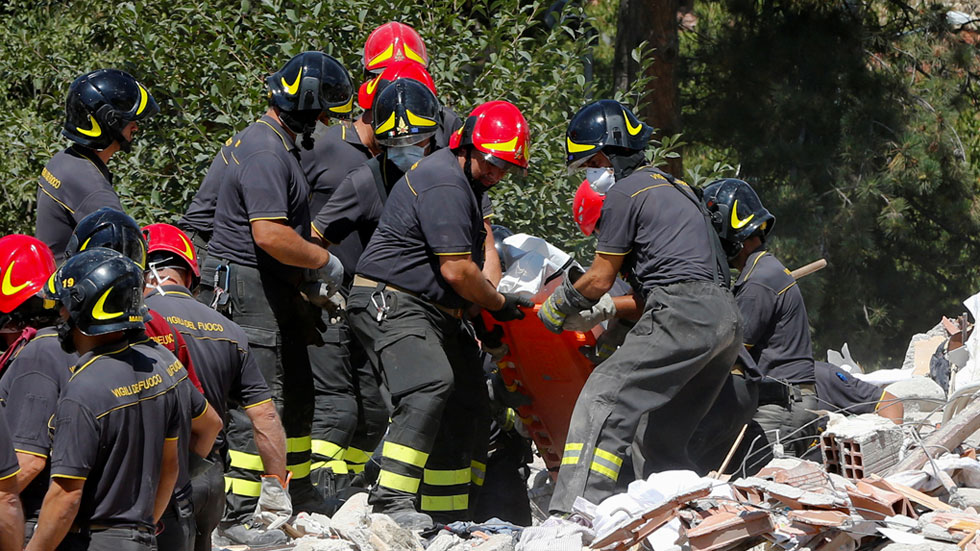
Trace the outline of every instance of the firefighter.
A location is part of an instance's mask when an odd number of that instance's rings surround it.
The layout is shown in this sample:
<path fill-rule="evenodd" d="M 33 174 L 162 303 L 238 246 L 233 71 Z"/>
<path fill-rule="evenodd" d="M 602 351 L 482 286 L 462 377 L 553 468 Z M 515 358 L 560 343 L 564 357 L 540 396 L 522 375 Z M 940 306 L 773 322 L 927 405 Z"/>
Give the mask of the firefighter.
<path fill-rule="evenodd" d="M 234 426 L 238 428 L 250 425 L 265 474 L 286 479 L 286 438 L 269 389 L 249 348 L 246 335 L 239 326 L 225 317 L 195 300 L 190 290 L 195 287 L 200 275 L 196 254 L 189 237 L 176 227 L 166 224 L 153 224 L 143 228 L 148 244 L 148 268 L 145 298 L 147 306 L 155 309 L 184 336 L 200 377 L 206 398 L 214 406 L 223 421 L 230 416 L 244 416 Z M 197 551 L 211 550 L 211 534 L 221 518 L 225 502 L 223 472 L 227 449 L 225 433 L 220 433 L 208 458 L 211 464 L 191 480 L 196 529 L 193 548 Z"/>
<path fill-rule="evenodd" d="M 287 484 L 294 511 L 324 511 L 324 502 L 310 482 L 313 383 L 307 345 L 320 345 L 320 311 L 301 297 L 300 287 L 318 272 L 331 294 L 341 287 L 343 276 L 341 261 L 310 241 L 309 185 L 300 163 L 296 138 L 299 134 L 308 143 L 317 122 L 332 112 L 349 112 L 353 99 L 352 84 L 345 68 L 331 56 L 311 51 L 298 54 L 267 79 L 270 107 L 263 116 L 242 132 L 223 152 L 231 162 L 221 173 L 214 219 L 214 231 L 202 272 L 200 299 L 240 325 L 248 338 L 249 347 L 272 392 L 287 435 L 287 466 L 293 482 Z M 288 482 L 275 476 L 264 477 L 265 469 L 248 427 L 237 427 L 243 417 L 231 417 L 227 436 L 232 453 L 226 475 L 227 503 L 224 517 L 217 531 L 235 542 L 250 545 L 276 542 L 276 534 L 256 530 L 248 522 L 256 505 L 281 494 Z"/>
<path fill-rule="evenodd" d="M 70 238 L 65 254 L 68 259 L 91 248 L 102 247 L 117 251 L 135 262 L 142 268 L 146 267 L 147 245 L 139 225 L 130 217 L 122 212 L 107 208 L 103 208 L 82 219 Z M 147 311 L 149 318 L 145 323 L 145 331 L 148 336 L 174 353 L 188 372 L 188 378 L 197 389 L 192 395 L 194 402 L 191 430 L 195 441 L 206 440 L 213 443 L 222 426 L 222 421 L 215 409 L 207 406 L 207 402 L 203 395 L 203 388 L 198 379 L 185 341 L 179 332 L 156 311 L 151 309 Z M 163 529 L 157 540 L 161 546 L 172 549 L 189 549 L 192 545 L 195 531 L 191 498 L 189 467 L 193 452 L 200 457 L 206 457 L 210 451 L 210 444 L 199 449 L 189 447 L 189 438 L 184 438 L 179 444 L 181 468 L 173 500 L 163 516 Z"/>
<path fill-rule="evenodd" d="M 55 155 L 45 166 L 39 179 L 36 213 L 36 236 L 51 248 L 54 255 L 60 259 L 74 228 L 81 219 L 101 207 L 106 206 L 122 210 L 119 199 L 112 186 L 112 175 L 107 167 L 108 160 L 118 151 L 129 151 L 139 124 L 151 117 L 159 111 L 158 105 L 147 89 L 128 73 L 114 69 L 101 69 L 80 76 L 71 84 L 66 101 L 65 116 L 62 135 L 74 142 L 71 146 Z"/>
<path fill-rule="evenodd" d="M 551 331 L 560 333 L 568 316 L 593 307 L 612 287 L 621 271 L 644 302 L 643 314 L 620 347 L 590 375 L 574 409 L 551 507 L 552 511 L 570 513 L 577 495 L 595 503 L 625 489 L 633 474 L 621 472 L 642 415 L 649 414 L 648 433 L 656 447 L 646 459 L 650 471 L 694 467 L 686 451 L 689 439 L 724 383 L 737 355 L 741 334 L 737 308 L 727 285 L 727 271 L 718 240 L 696 195 L 686 184 L 646 164 L 644 151 L 653 129 L 639 121 L 627 107 L 611 99 L 586 104 L 570 121 L 566 137 L 566 161 L 571 169 L 585 168 L 588 180 L 606 193 L 596 228 L 598 237 L 596 258 L 588 271 L 573 283 L 568 277 L 543 304 L 538 316 Z"/>
<path fill-rule="evenodd" d="M 0 361 L 0 399 L 5 407 L 6 427 L 12 427 L 15 437 L 10 439 L 16 452 L 15 460 L 21 468 L 14 477 L 0 480 L 0 485 L 13 484 L 0 492 L 20 493 L 21 519 L 26 521 L 25 532 L 21 534 L 18 549 L 33 532 L 48 483 L 47 462 L 50 440 L 47 424 L 59 394 L 59 379 L 66 381 L 69 371 L 77 359 L 77 355 L 65 353 L 57 343 L 57 333 L 53 327 L 58 318 L 58 310 L 54 308 L 54 301 L 46 301 L 39 293 L 55 269 L 55 260 L 49 248 L 34 237 L 14 234 L 0 238 L 0 274 L 3 283 L 0 287 L 0 330 L 8 343 L 6 351 Z M 45 406 L 50 410 L 46 416 Z"/>
<path fill-rule="evenodd" d="M 372 102 L 373 127 L 376 141 L 381 148 L 381 154 L 349 172 L 314 219 L 312 228 L 327 244 L 338 243 L 340 248 L 356 254 L 348 261 L 354 265 L 374 231 L 391 187 L 409 167 L 423 157 L 438 126 L 440 104 L 429 87 L 417 80 L 401 78 L 390 83 Z M 377 378 L 361 347 L 350 343 L 349 325 L 339 320 L 331 325 L 343 338 L 340 347 L 326 346 L 315 357 L 320 361 L 314 370 L 317 394 L 317 414 L 314 421 L 314 471 L 326 495 L 336 495 L 352 482 L 357 474 L 361 473 L 371 453 L 380 441 L 387 424 L 388 412 L 380 393 Z"/>
<path fill-rule="evenodd" d="M 483 480 L 490 411 L 483 377 L 481 351 L 463 314 L 470 303 L 490 310 L 501 322 L 524 317 L 520 307 L 531 304 L 526 298 L 498 293 L 481 272 L 486 236 L 481 197 L 510 171 L 527 168 L 528 127 L 516 106 L 500 100 L 478 106 L 453 137 L 449 149 L 441 149 L 415 164 L 392 188 L 376 230 L 359 261 L 347 307 L 352 329 L 383 378 L 393 406 L 390 426 L 383 446 L 378 484 L 372 488 L 369 498 L 375 512 L 389 513 L 396 522 L 411 529 L 430 526 L 434 517 L 443 522 L 467 517 L 470 505 L 471 480 Z"/>
<path fill-rule="evenodd" d="M 733 287 L 744 322 L 743 343 L 755 361 L 763 378 L 759 385 L 758 409 L 753 418 L 762 428 L 770 444 L 781 443 L 786 451 L 800 457 L 817 441 L 816 410 L 823 409 L 817 398 L 814 368 L 808 318 L 802 295 L 794 278 L 779 260 L 767 250 L 766 240 L 774 225 L 775 218 L 764 206 L 750 185 L 738 179 L 724 179 L 710 183 L 704 190 L 704 203 L 709 210 L 731 266 L 741 272 Z M 749 458 L 750 469 L 762 454 L 753 451 L 754 457 Z"/>
<path fill-rule="evenodd" d="M 364 45 L 363 58 L 365 81 L 361 88 L 363 92 L 368 86 L 372 77 L 381 75 L 390 66 L 404 62 L 416 63 L 424 67 L 428 66 L 429 57 L 423 40 L 415 29 L 403 23 L 392 21 L 375 28 L 369 35 Z M 441 112 L 442 119 L 434 137 L 434 144 L 440 148 L 447 147 L 452 135 L 463 124 L 458 115 L 445 104 Z"/>
<path fill-rule="evenodd" d="M 189 434 L 193 386 L 189 385 L 185 368 L 170 352 L 147 337 L 142 328 L 147 313 L 142 298 L 143 268 L 114 250 L 96 248 L 74 255 L 56 272 L 56 291 L 64 317 L 58 328 L 58 339 L 64 350 L 81 355 L 61 393 L 53 420 L 54 431 L 51 454 L 51 483 L 44 500 L 36 529 L 26 549 L 54 549 L 64 540 L 64 548 L 112 550 L 155 549 L 155 527 L 172 495 L 179 469 L 177 440 Z"/>

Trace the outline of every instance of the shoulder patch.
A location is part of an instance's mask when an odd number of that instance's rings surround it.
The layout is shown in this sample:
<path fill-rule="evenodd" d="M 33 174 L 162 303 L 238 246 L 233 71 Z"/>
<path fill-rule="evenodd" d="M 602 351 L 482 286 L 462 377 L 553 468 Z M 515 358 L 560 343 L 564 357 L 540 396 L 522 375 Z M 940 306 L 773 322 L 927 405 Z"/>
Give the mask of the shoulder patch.
<path fill-rule="evenodd" d="M 50 172 L 46 166 L 42 171 L 42 178 L 50 184 L 53 188 L 58 189 L 61 187 L 61 181 Z"/>

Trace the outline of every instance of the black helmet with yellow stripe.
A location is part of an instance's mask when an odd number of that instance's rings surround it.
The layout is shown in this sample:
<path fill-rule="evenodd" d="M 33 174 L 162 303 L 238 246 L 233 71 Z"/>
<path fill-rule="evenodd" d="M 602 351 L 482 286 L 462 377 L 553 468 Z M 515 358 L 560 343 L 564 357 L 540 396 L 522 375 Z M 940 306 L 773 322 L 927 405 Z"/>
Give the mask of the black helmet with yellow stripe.
<path fill-rule="evenodd" d="M 372 112 L 375 137 L 380 144 L 389 147 L 416 144 L 434 135 L 438 129 L 441 121 L 441 106 L 437 98 L 423 83 L 409 78 L 402 78 L 392 82 L 381 91 L 374 100 Z"/>
<path fill-rule="evenodd" d="M 143 300 L 143 270 L 132 260 L 113 250 L 96 247 L 82 252 L 68 259 L 52 277 L 57 299 L 68 312 L 68 319 L 59 328 L 59 340 L 70 339 L 70 329 L 73 327 L 90 336 L 144 328 L 144 323 L 148 318 L 148 312 Z"/>
<path fill-rule="evenodd" d="M 267 77 L 267 82 L 270 104 L 279 109 L 280 119 L 289 130 L 297 134 L 308 134 L 313 131 L 316 122 L 323 113 L 331 117 L 349 118 L 353 107 L 353 84 L 347 69 L 333 57 L 317 51 L 306 51 L 293 57 L 278 71 Z"/>
<path fill-rule="evenodd" d="M 629 154 L 645 149 L 654 129 L 638 120 L 629 107 L 614 100 L 598 100 L 583 107 L 573 116 L 568 126 L 565 145 L 567 166 L 571 169 L 577 168 L 600 151 Z"/>
<path fill-rule="evenodd" d="M 771 231 L 776 219 L 763 205 L 760 198 L 751 186 L 745 181 L 733 178 L 727 178 L 712 182 L 704 188 L 702 200 L 711 216 L 713 225 L 719 236 L 729 258 L 734 258 L 742 248 L 743 242 L 755 235 L 765 238 Z"/>
<path fill-rule="evenodd" d="M 65 251 L 65 257 L 70 258 L 80 253 L 93 248 L 101 247 L 114 250 L 131 259 L 142 268 L 146 267 L 147 247 L 145 237 L 138 223 L 129 216 L 122 212 L 108 207 L 103 207 L 88 215 L 79 222 L 70 238 Z"/>
<path fill-rule="evenodd" d="M 67 138 L 85 147 L 96 150 L 106 149 L 114 142 L 119 142 L 121 149 L 127 152 L 132 142 L 123 136 L 123 131 L 130 122 L 142 120 L 151 117 L 159 111 L 158 105 L 148 90 L 131 75 L 123 71 L 114 69 L 100 69 L 77 77 L 70 86 L 66 101 L 66 115 L 62 133 Z"/>

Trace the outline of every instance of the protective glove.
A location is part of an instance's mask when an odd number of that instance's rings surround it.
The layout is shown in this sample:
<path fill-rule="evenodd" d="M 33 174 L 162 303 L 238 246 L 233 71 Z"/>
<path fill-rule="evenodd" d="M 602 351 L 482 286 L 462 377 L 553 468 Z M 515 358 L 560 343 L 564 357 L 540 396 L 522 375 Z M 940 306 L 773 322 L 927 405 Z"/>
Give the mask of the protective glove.
<path fill-rule="evenodd" d="M 330 315 L 332 322 L 335 318 L 339 318 L 346 311 L 346 302 L 344 298 L 340 293 L 332 292 L 327 284 L 318 280 L 316 281 L 308 281 L 301 283 L 300 291 L 304 298 L 313 305 L 326 310 Z"/>
<path fill-rule="evenodd" d="M 538 317 L 549 331 L 559 334 L 564 330 L 564 325 L 568 316 L 583 310 L 590 310 L 599 300 L 588 299 L 575 289 L 571 279 L 566 277 L 562 283 L 542 305 L 538 313 Z"/>
<path fill-rule="evenodd" d="M 502 293 L 505 299 L 504 305 L 500 309 L 490 312 L 494 319 L 501 322 L 505 322 L 524 318 L 524 313 L 519 307 L 533 307 L 534 303 L 528 298 L 510 293 Z"/>
<path fill-rule="evenodd" d="M 595 346 L 584 346 L 579 349 L 584 356 L 596 365 L 600 364 L 611 356 L 622 344 L 628 333 L 632 328 L 634 324 L 621 320 L 617 320 L 611 323 L 610 327 L 597 338 Z"/>
<path fill-rule="evenodd" d="M 290 471 L 285 482 L 275 475 L 262 475 L 260 492 L 253 515 L 253 523 L 265 526 L 267 530 L 277 529 L 286 523 L 292 515 L 292 506 L 290 496 L 287 489 L 292 476 Z"/>
<path fill-rule="evenodd" d="M 339 290 L 343 284 L 344 272 L 344 267 L 337 255 L 331 254 L 327 263 L 322 266 L 318 269 L 318 278 L 326 284 L 331 295 Z"/>
<path fill-rule="evenodd" d="M 598 302 L 588 310 L 584 310 L 568 315 L 564 325 L 564 329 L 574 331 L 588 331 L 601 322 L 614 318 L 617 310 L 612 297 L 608 293 L 601 296 Z"/>

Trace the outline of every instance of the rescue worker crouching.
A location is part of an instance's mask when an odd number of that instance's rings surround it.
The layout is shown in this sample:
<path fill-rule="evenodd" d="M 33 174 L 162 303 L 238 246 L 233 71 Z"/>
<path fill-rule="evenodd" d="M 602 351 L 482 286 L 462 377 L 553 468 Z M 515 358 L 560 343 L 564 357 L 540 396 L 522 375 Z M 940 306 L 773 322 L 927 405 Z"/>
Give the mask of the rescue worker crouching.
<path fill-rule="evenodd" d="M 352 103 L 352 85 L 346 69 L 334 59 L 320 52 L 304 52 L 294 57 L 267 79 L 270 107 L 263 116 L 240 133 L 227 152 L 230 162 L 218 183 L 213 235 L 202 271 L 200 301 L 215 308 L 242 327 L 248 339 L 250 349 L 271 390 L 285 429 L 287 440 L 287 469 L 292 473 L 292 482 L 265 475 L 250 428 L 243 416 L 232 416 L 226 433 L 230 449 L 242 454 L 231 454 L 226 480 L 226 510 L 218 532 L 232 541 L 248 545 L 276 543 L 276 535 L 255 530 L 249 522 L 257 505 L 277 501 L 273 518 L 287 505 L 282 502 L 287 485 L 293 511 L 326 511 L 324 501 L 310 482 L 313 384 L 307 346 L 319 344 L 320 311 L 303 299 L 298 289 L 306 280 L 320 278 L 331 294 L 342 286 L 343 268 L 338 259 L 310 241 L 309 185 L 300 163 L 296 137 L 301 135 L 304 148 L 311 147 L 316 123 L 331 113 L 349 113 Z"/>
<path fill-rule="evenodd" d="M 780 443 L 786 452 L 800 457 L 813 445 L 817 435 L 816 410 L 821 409 L 817 397 L 809 325 L 803 298 L 794 277 L 766 247 L 766 239 L 774 226 L 775 218 L 763 205 L 757 194 L 745 181 L 724 178 L 705 187 L 704 199 L 732 267 L 741 272 L 734 285 L 734 291 L 744 322 L 744 345 L 755 361 L 763 378 L 759 385 L 758 410 L 752 419 L 763 429 L 768 443 L 757 442 L 749 451 L 747 470 L 752 472 L 765 464 L 769 447 Z"/>
<path fill-rule="evenodd" d="M 727 288 L 728 272 L 718 240 L 697 197 L 687 185 L 645 163 L 644 150 L 653 129 L 639 121 L 626 106 L 612 100 L 601 100 L 584 106 L 570 121 L 566 137 L 566 161 L 571 169 L 586 168 L 588 181 L 606 193 L 597 224 L 597 253 L 591 268 L 574 283 L 569 278 L 543 303 L 538 316 L 549 330 L 561 333 L 568 316 L 591 309 L 612 286 L 619 272 L 626 274 L 635 294 L 645 300 L 642 316 L 626 337 L 622 346 L 592 372 L 575 405 L 550 510 L 569 513 L 578 495 L 594 503 L 625 489 L 633 474 L 622 472 L 641 417 L 648 414 L 648 447 L 655 446 L 646 460 L 649 471 L 694 467 L 687 450 L 689 440 L 727 378 L 740 347 L 741 329 L 736 303 Z"/>
<path fill-rule="evenodd" d="M 119 151 L 129 151 L 139 124 L 156 114 L 160 109 L 149 91 L 130 74 L 116 69 L 101 69 L 78 76 L 72 83 L 67 94 L 62 135 L 72 141 L 73 145 L 53 157 L 44 168 L 38 182 L 36 217 L 36 236 L 48 245 L 59 260 L 75 227 L 80 220 L 101 207 L 109 207 L 122 211 L 119 198 L 112 186 L 112 175 L 107 167 L 110 158 Z"/>
<path fill-rule="evenodd" d="M 528 127 L 520 110 L 505 101 L 494 101 L 477 106 L 451 140 L 451 148 L 437 151 L 415 164 L 393 187 L 375 232 L 361 257 L 348 304 L 348 315 L 352 328 L 384 381 L 393 405 L 391 423 L 383 446 L 378 484 L 372 488 L 369 499 L 375 511 L 388 514 L 400 525 L 422 529 L 436 520 L 447 521 L 467 518 L 470 505 L 472 470 L 485 464 L 489 410 L 480 349 L 462 315 L 471 303 L 490 310 L 501 322 L 522 317 L 521 306 L 530 306 L 528 299 L 498 293 L 481 271 L 486 235 L 480 197 L 512 170 L 524 170 L 527 166 Z"/>
<path fill-rule="evenodd" d="M 238 423 L 251 425 L 262 466 L 266 474 L 286 480 L 286 437 L 267 384 L 249 348 L 245 333 L 237 324 L 210 308 L 196 301 L 190 290 L 196 287 L 200 276 L 196 253 L 189 237 L 176 227 L 165 224 L 152 224 L 144 228 L 148 252 L 145 301 L 175 326 L 184 337 L 202 383 L 205 396 L 226 423 L 229 416 L 245 416 Z M 218 524 L 224 510 L 224 465 L 228 450 L 224 432 L 219 435 L 206 463 L 192 456 L 192 501 L 196 524 L 193 549 L 200 551 L 210 550 L 212 546 L 212 532 Z"/>
<path fill-rule="evenodd" d="M 147 337 L 142 328 L 147 313 L 142 298 L 142 268 L 116 251 L 97 247 L 72 256 L 56 273 L 52 281 L 63 312 L 63 320 L 58 327 L 58 339 L 64 349 L 81 355 L 61 393 L 53 420 L 54 429 L 51 452 L 51 481 L 41 509 L 37 528 L 26 548 L 32 550 L 53 549 L 60 545 L 73 549 L 125 550 L 154 549 L 156 524 L 170 501 L 179 472 L 178 439 L 190 433 L 193 388 L 181 363 L 170 352 Z M 133 480 L 143 481 L 134 487 Z"/>

